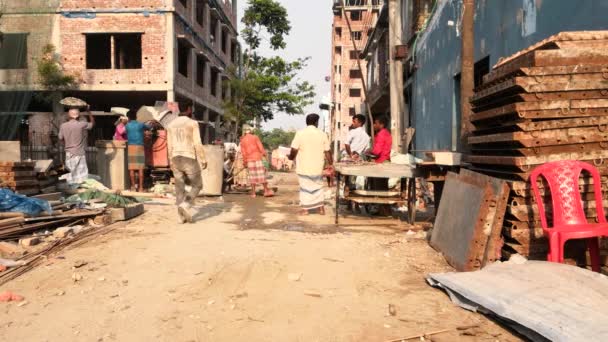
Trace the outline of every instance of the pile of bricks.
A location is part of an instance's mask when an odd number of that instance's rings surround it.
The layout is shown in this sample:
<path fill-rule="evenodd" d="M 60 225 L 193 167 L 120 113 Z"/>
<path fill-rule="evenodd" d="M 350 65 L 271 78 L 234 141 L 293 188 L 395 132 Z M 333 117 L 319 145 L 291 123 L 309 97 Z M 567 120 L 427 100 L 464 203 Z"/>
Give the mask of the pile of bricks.
<path fill-rule="evenodd" d="M 503 230 L 505 241 L 502 255 L 506 257 L 515 252 L 533 258 L 545 258 L 548 250 L 548 244 L 542 233 L 539 214 L 529 183 L 529 175 L 534 168 L 547 162 L 572 159 L 584 161 L 594 165 L 601 171 L 603 189 L 608 189 L 608 55 L 608 31 L 566 32 L 551 37 L 498 63 L 490 73 L 486 75 L 471 101 L 474 110 L 470 117 L 475 129 L 469 141 L 472 153 L 467 158 L 473 169 L 490 175 L 508 180 L 512 189 Z M 582 177 L 579 184 L 588 218 L 595 220 L 595 205 L 590 179 Z"/>
<path fill-rule="evenodd" d="M 35 162 L 6 162 L 0 161 L 0 187 L 8 188 L 19 194 L 28 195 L 34 195 L 40 192 L 39 180 L 37 178 L 37 173 L 35 170 Z"/>

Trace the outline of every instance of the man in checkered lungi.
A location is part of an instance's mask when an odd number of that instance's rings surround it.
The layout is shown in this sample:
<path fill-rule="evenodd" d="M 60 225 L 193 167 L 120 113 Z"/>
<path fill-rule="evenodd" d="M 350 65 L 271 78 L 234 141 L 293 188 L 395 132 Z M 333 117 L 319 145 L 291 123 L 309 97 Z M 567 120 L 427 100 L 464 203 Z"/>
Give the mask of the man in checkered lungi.
<path fill-rule="evenodd" d="M 89 116 L 89 122 L 79 120 L 80 116 L 80 110 L 76 108 L 69 109 L 68 115 L 69 120 L 61 125 L 58 138 L 64 145 L 66 157 L 65 164 L 66 168 L 70 171 L 70 176 L 67 183 L 74 184 L 80 184 L 88 178 L 88 169 L 86 159 L 86 153 L 85 149 L 87 145 L 88 132 L 93 128 L 95 121 L 90 111 L 89 107 L 86 108 Z"/>
<path fill-rule="evenodd" d="M 256 198 L 256 186 L 260 183 L 264 189 L 264 197 L 270 197 L 275 194 L 268 187 L 267 176 L 267 172 L 263 162 L 263 159 L 267 157 L 267 153 L 258 137 L 252 133 L 252 127 L 248 125 L 243 125 L 243 131 L 244 135 L 241 139 L 240 144 L 241 151 L 244 163 L 248 170 L 248 180 L 252 190 L 251 197 Z"/>

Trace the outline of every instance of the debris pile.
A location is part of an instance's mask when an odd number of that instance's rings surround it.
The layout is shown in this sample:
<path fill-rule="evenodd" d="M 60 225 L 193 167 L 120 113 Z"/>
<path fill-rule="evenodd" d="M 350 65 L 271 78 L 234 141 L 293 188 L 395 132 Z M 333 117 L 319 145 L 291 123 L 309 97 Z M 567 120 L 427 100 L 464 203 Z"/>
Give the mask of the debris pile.
<path fill-rule="evenodd" d="M 608 47 L 608 31 L 564 32 L 551 37 L 498 63 L 490 73 L 484 77 L 471 100 L 473 108 L 471 120 L 475 128 L 469 142 L 472 152 L 467 159 L 475 170 L 510 181 L 511 193 L 503 230 L 506 240 L 503 256 L 508 257 L 515 252 L 531 258 L 545 258 L 549 246 L 542 233 L 539 215 L 528 180 L 530 173 L 536 166 L 556 160 L 581 160 L 594 165 L 601 171 L 603 183 L 608 181 L 608 70 L 608 56 L 605 52 Z M 589 178 L 580 178 L 580 188 L 590 220 L 595 218 L 595 204 Z"/>

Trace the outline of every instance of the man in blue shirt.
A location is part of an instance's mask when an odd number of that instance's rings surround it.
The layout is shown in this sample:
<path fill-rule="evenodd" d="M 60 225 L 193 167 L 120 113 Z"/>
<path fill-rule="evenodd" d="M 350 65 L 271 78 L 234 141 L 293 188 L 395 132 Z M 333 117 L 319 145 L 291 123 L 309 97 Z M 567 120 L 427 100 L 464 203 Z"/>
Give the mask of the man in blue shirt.
<path fill-rule="evenodd" d="M 130 177 L 132 191 L 144 191 L 144 186 L 145 150 L 144 145 L 144 131 L 150 128 L 143 123 L 137 121 L 137 115 L 135 111 L 130 110 L 127 115 L 129 119 L 129 123 L 125 126 L 127 134 L 128 150 L 128 166 Z M 136 171 L 138 175 L 138 187 L 136 190 Z"/>

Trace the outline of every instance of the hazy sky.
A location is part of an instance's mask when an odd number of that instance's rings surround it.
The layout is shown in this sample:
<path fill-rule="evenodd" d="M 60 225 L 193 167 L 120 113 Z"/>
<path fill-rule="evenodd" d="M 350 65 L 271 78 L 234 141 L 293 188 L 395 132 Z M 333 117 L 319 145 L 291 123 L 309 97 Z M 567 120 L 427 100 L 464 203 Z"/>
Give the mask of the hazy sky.
<path fill-rule="evenodd" d="M 330 83 L 325 81 L 325 77 L 330 75 L 331 67 L 331 29 L 333 13 L 332 12 L 332 0 L 278 0 L 287 9 L 292 28 L 291 33 L 287 40 L 288 44 L 286 50 L 275 52 L 269 49 L 261 49 L 262 53 L 274 53 L 279 54 L 286 59 L 291 61 L 301 57 L 311 57 L 307 68 L 301 72 L 301 78 L 308 81 L 315 86 L 316 96 L 314 102 L 305 112 L 319 112 L 318 106 L 322 98 L 330 94 Z M 263 124 L 263 129 L 282 128 L 286 129 L 293 128 L 303 128 L 305 124 L 303 115 L 290 116 L 283 114 L 275 114 L 275 119 Z M 240 0 L 238 4 L 239 8 L 239 32 L 242 27 L 240 20 L 247 5 L 247 0 Z"/>

